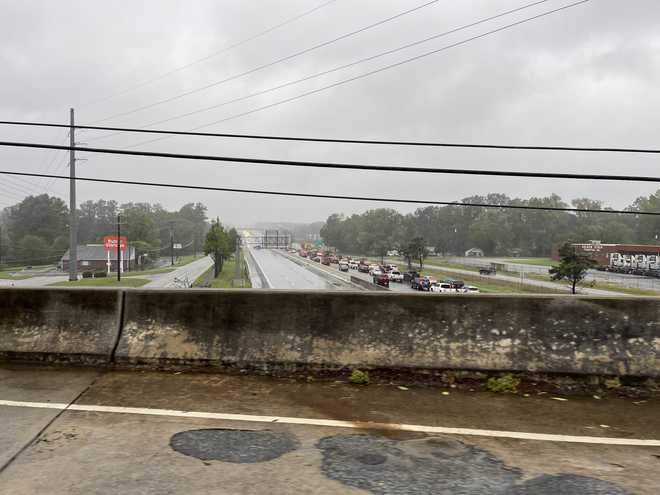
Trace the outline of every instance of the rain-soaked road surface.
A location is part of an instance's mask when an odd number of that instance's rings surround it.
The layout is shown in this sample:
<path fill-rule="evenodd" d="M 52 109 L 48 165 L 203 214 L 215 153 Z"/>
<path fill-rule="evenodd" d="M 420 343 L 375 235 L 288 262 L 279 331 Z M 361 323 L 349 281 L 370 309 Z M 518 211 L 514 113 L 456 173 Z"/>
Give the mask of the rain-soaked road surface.
<path fill-rule="evenodd" d="M 660 441 L 652 445 L 627 445 L 660 438 L 660 403 L 656 400 L 572 398 L 560 402 L 547 395 L 499 395 L 426 386 L 401 387 L 387 383 L 356 386 L 334 381 L 318 382 L 188 372 L 102 371 L 87 369 L 39 368 L 3 365 L 0 374 L 0 493 L 14 494 L 184 494 L 419 494 L 523 494 L 546 495 L 657 494 L 660 486 Z M 364 422 L 388 423 L 389 429 L 372 427 Z M 472 429 L 457 432 L 446 428 Z"/>
<path fill-rule="evenodd" d="M 319 275 L 302 266 L 297 265 L 284 256 L 269 249 L 251 249 L 253 256 L 267 277 L 270 287 L 274 289 L 333 290 L 339 288 L 333 284 L 331 279 Z"/>

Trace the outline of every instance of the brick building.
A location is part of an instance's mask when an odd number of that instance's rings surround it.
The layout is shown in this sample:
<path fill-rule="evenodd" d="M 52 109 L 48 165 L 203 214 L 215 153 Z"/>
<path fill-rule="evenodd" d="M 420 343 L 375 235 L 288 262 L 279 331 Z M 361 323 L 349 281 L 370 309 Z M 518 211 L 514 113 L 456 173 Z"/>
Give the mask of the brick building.
<path fill-rule="evenodd" d="M 615 244 L 605 244 L 596 240 L 585 243 L 580 243 L 572 244 L 576 249 L 580 253 L 589 255 L 593 259 L 601 266 L 625 266 L 655 269 L 660 260 L 660 245 Z M 558 245 L 553 249 L 552 258 L 558 261 Z"/>
<path fill-rule="evenodd" d="M 86 245 L 79 245 L 77 248 L 78 272 L 91 271 L 95 272 L 102 271 L 108 271 L 108 253 L 102 244 L 90 244 Z M 135 249 L 129 246 L 128 253 L 122 251 L 122 271 L 125 272 L 135 269 Z M 60 266 L 63 271 L 69 271 L 70 254 L 68 249 L 60 260 Z M 110 271 L 117 272 L 117 254 L 115 250 L 109 253 Z"/>

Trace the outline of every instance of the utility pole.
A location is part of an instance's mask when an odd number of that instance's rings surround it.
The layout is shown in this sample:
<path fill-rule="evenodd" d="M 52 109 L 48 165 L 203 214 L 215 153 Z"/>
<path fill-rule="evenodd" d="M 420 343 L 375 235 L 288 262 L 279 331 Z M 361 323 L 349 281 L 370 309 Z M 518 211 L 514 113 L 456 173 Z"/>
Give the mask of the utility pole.
<path fill-rule="evenodd" d="M 171 261 L 171 266 L 174 266 L 174 234 L 173 229 L 174 223 L 172 220 L 170 223 L 170 241 Z"/>
<path fill-rule="evenodd" d="M 74 109 L 70 108 L 70 129 L 69 133 L 70 141 L 70 157 L 69 161 L 70 177 L 70 227 L 69 270 L 69 281 L 77 281 L 77 218 L 76 195 L 76 175 L 75 166 L 76 162 L 75 153 L 75 126 Z"/>
<path fill-rule="evenodd" d="M 117 216 L 117 281 L 120 282 L 121 280 L 121 233 L 120 228 L 121 216 L 119 213 Z"/>
<path fill-rule="evenodd" d="M 0 226 L 0 267 L 2 267 L 2 230 Z"/>

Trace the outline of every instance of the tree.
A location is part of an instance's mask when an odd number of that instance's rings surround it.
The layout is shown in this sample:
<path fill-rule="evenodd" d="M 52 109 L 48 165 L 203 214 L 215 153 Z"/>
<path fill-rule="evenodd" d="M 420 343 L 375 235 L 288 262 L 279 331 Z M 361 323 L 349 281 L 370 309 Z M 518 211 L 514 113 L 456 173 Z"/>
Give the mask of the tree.
<path fill-rule="evenodd" d="M 48 263 L 53 262 L 52 251 L 48 244 L 40 237 L 33 235 L 26 235 L 18 242 L 18 251 L 25 265 L 40 263 Z"/>
<path fill-rule="evenodd" d="M 566 242 L 559 250 L 560 261 L 559 266 L 553 266 L 549 271 L 553 280 L 559 280 L 566 279 L 571 283 L 572 293 L 576 294 L 576 285 L 585 278 L 588 269 L 593 268 L 597 263 L 588 256 L 577 252 L 574 246 Z"/>
<path fill-rule="evenodd" d="M 231 255 L 233 246 L 231 246 L 229 236 L 221 224 L 219 219 L 212 223 L 211 227 L 206 236 L 204 247 L 204 253 L 210 256 L 214 261 L 214 277 L 217 277 L 222 271 L 225 259 L 228 259 Z"/>

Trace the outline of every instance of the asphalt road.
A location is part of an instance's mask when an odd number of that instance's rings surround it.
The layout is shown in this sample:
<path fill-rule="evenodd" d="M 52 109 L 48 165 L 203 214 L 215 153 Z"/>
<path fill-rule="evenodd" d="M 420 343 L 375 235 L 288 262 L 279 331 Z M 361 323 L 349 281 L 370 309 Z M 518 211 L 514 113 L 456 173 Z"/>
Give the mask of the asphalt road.
<path fill-rule="evenodd" d="M 212 266 L 213 262 L 209 256 L 204 257 L 182 266 L 169 273 L 158 274 L 150 277 L 153 280 L 141 287 L 145 289 L 168 288 L 175 288 L 180 287 L 176 280 L 188 280 L 190 284 L 194 283 L 196 279 Z"/>
<path fill-rule="evenodd" d="M 268 249 L 251 249 L 254 258 L 265 274 L 268 280 L 270 288 L 277 289 L 329 290 L 339 289 L 330 278 L 321 276 L 303 267 L 296 264 L 285 257 Z"/>
<path fill-rule="evenodd" d="M 195 373 L 16 367 L 1 365 L 0 378 L 0 493 L 19 495 L 47 493 L 53 495 L 190 493 L 222 495 L 265 494 L 453 494 L 616 495 L 623 494 L 656 495 L 660 480 L 660 404 L 656 398 L 641 402 L 613 397 L 554 400 L 551 394 L 503 395 L 429 386 L 401 386 L 387 383 L 353 386 L 343 381 L 298 381 L 260 377 Z M 384 423 L 392 426 L 386 430 L 377 425 Z"/>

